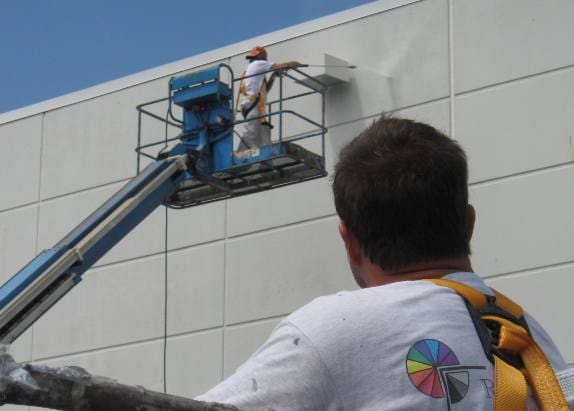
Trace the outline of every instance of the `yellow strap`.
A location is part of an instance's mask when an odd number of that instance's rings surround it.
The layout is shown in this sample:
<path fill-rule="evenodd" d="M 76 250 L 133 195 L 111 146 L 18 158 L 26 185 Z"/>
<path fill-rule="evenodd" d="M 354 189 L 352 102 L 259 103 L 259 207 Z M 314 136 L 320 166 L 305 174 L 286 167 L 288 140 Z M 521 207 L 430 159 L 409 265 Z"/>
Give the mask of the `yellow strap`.
<path fill-rule="evenodd" d="M 256 107 L 260 116 L 264 115 L 266 112 L 265 104 L 266 106 L 266 82 L 264 78 L 260 87 L 259 94 L 259 100 Z M 235 112 L 238 112 L 240 100 L 242 95 L 248 98 L 251 103 L 255 100 L 256 96 L 246 91 L 245 88 L 244 78 L 242 78 L 239 85 L 238 90 L 238 94 L 235 108 Z M 261 117 L 259 120 L 261 124 L 266 123 L 267 119 L 265 117 Z M 242 77 L 245 77 L 246 72 L 243 72 Z"/>
<path fill-rule="evenodd" d="M 501 326 L 499 342 L 497 348 L 520 356 L 524 365 L 524 371 L 527 379 L 534 392 L 539 406 L 542 411 L 565 410 L 569 410 L 569 408 L 559 384 L 551 366 L 543 352 L 533 339 L 529 336 L 525 329 L 505 319 L 494 316 L 484 316 L 484 319 L 498 322 Z M 506 394 L 506 389 L 503 389 L 502 394 Z"/>
<path fill-rule="evenodd" d="M 494 411 L 523 411 L 526 409 L 527 395 L 527 386 L 525 378 L 521 371 L 510 365 L 495 355 L 494 358 L 494 374 L 495 378 L 494 393 Z"/>
<path fill-rule="evenodd" d="M 267 94 L 262 91 L 260 91 L 260 96 L 259 100 L 257 104 L 257 108 L 259 115 L 263 116 L 266 112 L 266 95 Z M 260 119 L 260 123 L 262 123 L 262 124 L 267 122 L 267 118 L 265 117 L 261 117 Z"/>
<path fill-rule="evenodd" d="M 495 302 L 497 306 L 508 312 L 514 316 L 515 318 L 519 319 L 523 316 L 523 311 L 521 307 L 517 304 L 501 293 L 493 289 L 492 291 L 494 292 L 496 298 Z"/>
<path fill-rule="evenodd" d="M 478 309 L 485 305 L 487 302 L 486 296 L 473 288 L 464 284 L 451 280 L 444 279 L 427 279 L 424 281 L 428 281 L 440 286 L 450 288 L 470 303 L 473 308 Z"/>
<path fill-rule="evenodd" d="M 236 101 L 235 109 L 236 113 L 238 110 L 241 98 L 242 95 L 248 97 L 249 101 L 253 101 L 255 98 L 255 96 L 245 90 L 245 80 L 246 79 L 242 78 L 238 87 L 238 93 Z M 245 77 L 246 72 L 243 72 L 242 77 Z"/>
<path fill-rule="evenodd" d="M 527 379 L 534 392 L 539 406 L 542 411 L 567 411 L 569 408 L 554 372 L 544 353 L 523 327 L 511 321 L 495 315 L 483 315 L 481 319 L 497 322 L 500 326 L 500 336 L 496 348 L 515 355 L 519 355 L 524 365 L 524 370 L 520 370 L 506 363 L 494 352 L 495 368 L 495 392 L 494 411 L 519 410 L 525 410 L 527 395 Z M 482 307 L 486 302 L 486 297 L 469 286 L 451 280 L 439 279 L 428 279 L 435 284 L 452 289 L 469 303 L 475 309 Z M 522 317 L 523 313 L 522 308 L 507 297 L 493 289 L 496 297 L 495 304 L 518 319 Z"/>
<path fill-rule="evenodd" d="M 240 83 L 238 87 L 238 92 L 235 107 L 235 112 L 238 112 L 239 105 L 241 97 L 241 96 L 244 92 L 244 79 L 241 79 Z M 245 75 L 245 71 L 242 76 L 243 78 Z"/>
<path fill-rule="evenodd" d="M 443 286 L 452 289 L 470 303 L 473 308 L 478 309 L 487 303 L 486 298 L 484 295 L 473 288 L 464 284 L 452 280 L 442 279 L 429 279 L 425 281 L 433 282 L 437 285 Z M 523 313 L 522 308 L 507 297 L 501 293 L 495 290 L 492 290 L 496 296 L 495 304 L 499 307 L 508 312 L 518 319 L 522 317 Z"/>

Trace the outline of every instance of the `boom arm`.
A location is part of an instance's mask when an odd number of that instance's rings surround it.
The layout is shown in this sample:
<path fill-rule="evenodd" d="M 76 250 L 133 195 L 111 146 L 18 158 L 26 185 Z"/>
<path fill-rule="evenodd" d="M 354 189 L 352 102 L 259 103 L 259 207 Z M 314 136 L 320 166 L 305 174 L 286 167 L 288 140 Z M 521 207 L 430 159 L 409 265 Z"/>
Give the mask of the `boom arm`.
<path fill-rule="evenodd" d="M 187 155 L 179 155 L 152 163 L 128 183 L 51 249 L 44 250 L 0 288 L 0 343 L 10 344 L 29 327 L 46 311 L 81 280 L 81 275 L 86 271 L 175 191 L 179 181 L 188 167 Z"/>
<path fill-rule="evenodd" d="M 251 120 L 233 121 L 233 84 L 236 80 L 230 67 L 224 64 L 171 78 L 169 84 L 169 115 L 182 125 L 182 131 L 176 138 L 161 140 L 164 146 L 157 157 L 144 153 L 142 148 L 155 146 L 160 143 L 151 143 L 141 146 L 141 128 L 139 132 L 137 152 L 155 161 L 128 183 L 104 204 L 51 249 L 44 250 L 0 288 L 0 343 L 11 343 L 64 295 L 81 280 L 81 275 L 161 204 L 174 208 L 183 208 L 283 186 L 326 176 L 324 157 L 324 138 L 327 130 L 324 126 L 325 87 L 285 98 L 291 99 L 321 92 L 323 109 L 321 124 L 290 110 L 282 110 L 282 96 L 278 101 L 280 111 L 259 117 L 279 116 L 279 141 L 238 155 L 233 152 L 233 127 Z M 281 131 L 283 114 L 290 114 L 318 128 L 285 140 Z M 294 141 L 319 135 L 322 139 L 322 155 L 315 154 L 294 143 Z M 171 113 L 171 103 L 182 107 L 183 121 L 175 119 Z M 156 118 L 163 118 L 142 109 L 147 105 L 164 99 L 138 106 L 140 125 L 142 111 Z M 228 69 L 232 83 L 222 82 L 221 69 Z M 166 142 L 180 140 L 172 148 Z"/>

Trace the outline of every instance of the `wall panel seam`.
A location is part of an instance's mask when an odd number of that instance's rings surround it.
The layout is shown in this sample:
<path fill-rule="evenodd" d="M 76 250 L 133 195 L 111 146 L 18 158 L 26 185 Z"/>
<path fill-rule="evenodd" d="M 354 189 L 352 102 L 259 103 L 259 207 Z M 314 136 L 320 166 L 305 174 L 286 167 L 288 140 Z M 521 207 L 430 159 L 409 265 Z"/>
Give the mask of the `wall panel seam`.
<path fill-rule="evenodd" d="M 224 214 L 224 229 L 223 264 L 223 302 L 222 300 L 223 308 L 223 324 L 221 354 L 221 364 L 219 380 L 223 380 L 225 373 L 225 344 L 226 340 L 227 318 L 227 304 L 228 292 L 227 283 L 228 285 L 227 277 L 228 273 L 227 268 L 228 233 L 228 215 L 229 211 L 228 207 L 229 201 L 225 199 Z"/>
<path fill-rule="evenodd" d="M 163 343 L 163 336 L 140 340 L 125 342 L 126 343 L 113 344 L 84 350 L 74 351 L 65 354 L 41 357 L 34 359 L 34 361 L 48 361 L 84 355 L 103 353 L 114 350 L 135 347 L 145 344 L 156 343 Z M 169 340 L 205 334 L 214 331 L 223 331 L 223 326 L 214 326 L 176 333 L 169 334 L 167 338 Z M 237 329 L 243 326 L 250 325 L 255 325 L 268 322 L 275 320 L 280 320 L 290 313 L 283 313 L 283 314 L 250 320 L 242 321 L 227 325 L 227 329 Z"/>
<path fill-rule="evenodd" d="M 99 271 L 100 269 L 104 269 L 128 263 L 135 262 L 141 260 L 150 259 L 156 257 L 160 257 L 164 255 L 164 251 L 157 251 L 159 252 L 150 253 L 137 256 L 125 259 L 116 260 L 102 264 L 96 264 L 88 271 Z M 183 252 L 197 248 L 210 246 L 215 245 L 223 241 L 222 237 L 217 239 L 193 244 L 186 246 L 168 250 L 168 256 L 178 253 Z"/>
<path fill-rule="evenodd" d="M 267 322 L 280 320 L 284 318 L 290 314 L 290 312 L 286 312 L 284 313 L 270 316 L 259 318 L 249 320 L 245 320 L 232 323 L 228 324 L 227 328 L 232 330 L 240 328 L 244 326 L 261 324 Z"/>
<path fill-rule="evenodd" d="M 82 350 L 66 352 L 66 353 L 55 355 L 50 355 L 34 359 L 35 362 L 42 361 L 47 361 L 84 355 L 103 353 L 114 350 L 140 346 L 141 345 L 155 343 L 162 344 L 163 340 L 163 335 L 140 340 L 130 341 L 123 343 L 113 344 Z M 192 331 L 171 336 L 168 337 L 168 340 L 175 337 L 179 337 L 189 335 L 201 334 L 221 329 L 221 327 L 211 327 Z"/>
<path fill-rule="evenodd" d="M 44 142 L 46 116 L 44 112 L 41 119 L 40 138 L 40 147 L 38 180 L 37 203 L 36 228 L 35 246 L 34 248 L 36 256 L 39 251 L 39 235 L 40 233 L 41 211 L 42 197 L 41 199 L 42 186 L 43 178 L 42 180 L 43 170 Z M 34 357 L 34 330 L 35 328 L 33 324 L 30 328 L 31 339 L 30 344 L 30 357 L 33 361 Z"/>
<path fill-rule="evenodd" d="M 163 388 L 165 393 L 167 393 L 167 346 L 168 324 L 168 265 L 168 232 L 169 234 L 168 228 L 169 226 L 168 221 L 168 217 L 169 211 L 167 207 L 163 205 L 165 218 L 164 241 L 164 308 L 164 319 L 163 352 Z"/>
<path fill-rule="evenodd" d="M 463 97 L 477 93 L 483 92 L 492 89 L 496 89 L 507 85 L 541 77 L 548 75 L 567 71 L 574 68 L 574 64 L 567 64 L 569 65 L 562 66 L 555 68 L 510 79 L 498 82 L 493 83 L 483 86 L 455 93 L 455 97 Z"/>
<path fill-rule="evenodd" d="M 137 262 L 154 259 L 158 259 L 164 256 L 164 251 L 160 251 L 151 254 L 147 254 L 127 259 L 115 261 L 99 265 L 95 265 L 90 268 L 87 272 L 93 272 L 102 271 L 108 268 Z"/>
<path fill-rule="evenodd" d="M 157 343 L 157 344 L 161 345 L 163 341 L 163 334 L 156 337 L 147 338 L 142 340 L 130 341 L 124 343 L 105 345 L 98 347 L 91 348 L 83 350 L 72 351 L 61 354 L 53 355 L 48 355 L 43 357 L 39 357 L 34 359 L 35 362 L 42 361 L 49 361 L 53 360 L 92 354 L 99 354 L 120 349 L 135 347 L 141 345 Z M 192 334 L 197 334 L 214 330 L 221 327 L 216 327 L 212 329 L 197 330 L 189 333 Z"/>
<path fill-rule="evenodd" d="M 370 119 L 377 118 L 384 114 L 392 114 L 399 111 L 421 107 L 426 105 L 430 105 L 435 103 L 445 101 L 449 99 L 448 95 L 439 97 L 428 100 L 394 108 L 378 112 L 364 116 L 354 119 L 332 124 L 333 125 L 327 125 L 328 130 L 341 126 L 350 124 Z"/>
<path fill-rule="evenodd" d="M 44 203 L 50 202 L 64 198 L 70 196 L 72 196 L 86 192 L 107 187 L 116 184 L 127 183 L 136 176 L 132 176 L 130 177 L 122 178 L 118 180 L 115 180 L 108 182 L 72 191 L 43 198 Z"/>
<path fill-rule="evenodd" d="M 280 225 L 268 227 L 263 229 L 248 232 L 235 235 L 229 237 L 229 240 L 235 241 L 239 239 L 247 238 L 256 236 L 265 233 L 272 233 L 284 230 L 290 228 L 323 221 L 331 219 L 334 217 L 338 217 L 336 213 L 330 213 L 325 215 L 297 221 Z"/>
<path fill-rule="evenodd" d="M 574 166 L 574 161 L 569 161 L 542 167 L 523 171 L 515 173 L 483 180 L 478 181 L 470 183 L 468 187 L 474 188 L 487 186 L 496 184 L 512 180 L 529 176 L 533 176 L 547 171 L 555 171 L 563 169 L 569 169 L 573 164 Z"/>
<path fill-rule="evenodd" d="M 510 271 L 487 276 L 483 277 L 486 281 L 503 279 L 514 278 L 518 277 L 531 275 L 537 272 L 542 271 L 555 269 L 562 268 L 572 267 L 574 270 L 574 260 L 568 260 L 570 261 L 565 261 L 548 264 L 534 267 L 531 267 L 514 271 Z"/>
<path fill-rule="evenodd" d="M 20 209 L 23 209 L 34 206 L 38 206 L 38 202 L 39 201 L 36 200 L 18 205 L 0 210 L 0 215 L 2 214 L 11 212 L 16 211 Z"/>

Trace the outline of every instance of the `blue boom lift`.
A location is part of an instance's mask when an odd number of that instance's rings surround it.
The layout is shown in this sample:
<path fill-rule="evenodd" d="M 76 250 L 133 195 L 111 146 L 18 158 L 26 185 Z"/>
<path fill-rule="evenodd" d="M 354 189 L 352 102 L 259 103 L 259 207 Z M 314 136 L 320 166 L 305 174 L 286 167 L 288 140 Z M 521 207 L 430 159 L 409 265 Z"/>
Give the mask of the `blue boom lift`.
<path fill-rule="evenodd" d="M 272 145 L 238 153 L 233 151 L 235 126 L 246 121 L 235 121 L 233 111 L 234 85 L 238 80 L 229 66 L 222 64 L 198 72 L 171 78 L 169 82 L 169 97 L 138 106 L 140 127 L 138 133 L 138 174 L 51 249 L 44 250 L 0 288 L 0 343 L 10 344 L 38 319 L 46 311 L 81 280 L 81 276 L 97 261 L 155 209 L 162 204 L 174 208 L 188 207 L 325 176 L 324 157 L 324 100 L 326 87 L 316 80 L 306 93 L 283 97 L 283 80 L 290 79 L 301 84 L 296 75 L 311 78 L 299 70 L 280 73 L 279 100 L 268 103 L 269 113 L 264 116 L 279 118 L 279 137 Z M 143 114 L 165 122 L 182 130 L 176 137 L 141 146 L 141 121 Z M 291 110 L 283 110 L 283 103 L 287 100 L 314 94 L 320 94 L 323 110 L 321 123 L 314 121 Z M 303 120 L 315 128 L 310 131 L 287 138 L 283 136 L 283 117 L 289 115 Z M 323 150 L 320 155 L 309 151 L 293 142 L 320 135 Z M 168 99 L 168 114 L 165 119 L 148 110 L 149 106 Z M 139 172 L 140 156 L 148 157 L 153 160 L 143 171 Z M 165 145 L 158 155 L 152 156 L 145 150 L 161 144 Z M 176 118 L 172 111 L 173 104 L 182 108 L 183 119 Z M 228 71 L 229 83 L 225 82 L 221 74 Z"/>

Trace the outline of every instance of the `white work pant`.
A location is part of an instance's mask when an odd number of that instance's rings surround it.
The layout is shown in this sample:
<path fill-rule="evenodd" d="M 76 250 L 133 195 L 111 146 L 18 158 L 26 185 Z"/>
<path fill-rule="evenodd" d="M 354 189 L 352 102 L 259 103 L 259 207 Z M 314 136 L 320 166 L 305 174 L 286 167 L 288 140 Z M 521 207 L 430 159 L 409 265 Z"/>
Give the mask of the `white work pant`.
<path fill-rule="evenodd" d="M 241 151 L 253 148 L 259 148 L 271 144 L 271 130 L 269 126 L 265 124 L 261 124 L 261 119 L 255 119 L 244 123 L 244 132 L 240 143 L 238 147 L 238 151 Z M 253 108 L 247 115 L 246 120 L 251 119 L 260 115 L 257 108 Z"/>

